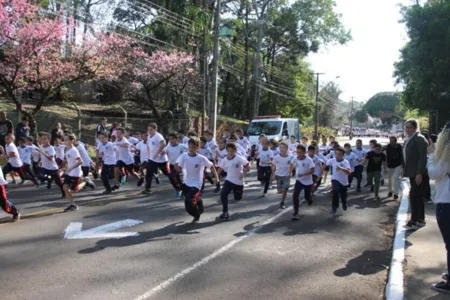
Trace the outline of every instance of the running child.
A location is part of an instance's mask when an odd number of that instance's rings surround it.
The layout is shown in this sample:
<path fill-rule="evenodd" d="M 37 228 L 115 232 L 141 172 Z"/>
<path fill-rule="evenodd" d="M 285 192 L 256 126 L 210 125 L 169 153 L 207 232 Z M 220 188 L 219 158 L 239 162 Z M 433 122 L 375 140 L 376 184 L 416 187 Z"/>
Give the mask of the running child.
<path fill-rule="evenodd" d="M 244 157 L 249 158 L 250 156 L 251 148 L 251 144 L 249 140 L 244 135 L 244 133 L 242 129 L 237 129 L 235 133 L 236 133 L 237 137 L 238 137 L 237 142 L 246 152 L 246 156 Z"/>
<path fill-rule="evenodd" d="M 213 159 L 215 160 L 217 168 L 219 165 L 220 167 L 221 162 L 227 155 L 226 144 L 227 144 L 225 139 L 221 137 L 218 141 L 218 145 L 213 151 Z M 220 178 L 224 178 L 227 175 L 225 171 L 222 171 L 219 177 L 219 181 L 216 184 L 216 188 L 213 193 L 217 193 L 219 192 L 221 187 L 220 184 Z"/>
<path fill-rule="evenodd" d="M 299 215 L 298 215 L 300 203 L 299 202 L 299 197 L 302 190 L 304 191 L 304 197 L 310 206 L 312 203 L 311 195 L 313 183 L 313 175 L 315 166 L 313 161 L 310 157 L 306 155 L 306 148 L 302 145 L 297 145 L 297 156 L 291 162 L 290 170 L 290 174 L 292 174 L 293 169 L 296 168 L 296 180 L 294 188 L 293 197 L 293 207 L 294 213 L 292 219 L 293 221 L 297 221 L 299 219 Z"/>
<path fill-rule="evenodd" d="M 375 192 L 375 196 L 376 200 L 380 200 L 379 194 L 379 190 L 381 178 L 382 168 L 384 172 L 387 175 L 386 160 L 386 154 L 382 152 L 382 148 L 381 144 L 376 144 L 373 151 L 369 151 L 366 155 L 366 166 L 367 174 L 369 182 L 374 183 L 371 187 L 371 192 Z"/>
<path fill-rule="evenodd" d="M 53 147 L 55 148 L 56 155 L 56 159 L 55 159 L 57 164 L 60 169 L 62 168 L 63 162 L 65 158 L 65 152 L 66 148 L 64 140 L 62 140 L 59 138 L 55 138 Z"/>
<path fill-rule="evenodd" d="M 308 149 L 308 138 L 304 136 L 304 137 L 301 138 L 301 145 L 302 145 L 306 148 L 304 149 Z"/>
<path fill-rule="evenodd" d="M 290 180 L 291 174 L 289 173 L 290 169 L 291 161 L 293 160 L 293 156 L 289 152 L 289 147 L 286 142 L 282 141 L 279 146 L 280 153 L 273 158 L 272 165 L 272 174 L 271 183 L 275 177 L 277 184 L 277 190 L 281 193 L 281 197 L 280 208 L 283 209 L 285 208 L 285 202 L 290 185 Z"/>
<path fill-rule="evenodd" d="M 59 168 L 56 162 L 56 152 L 54 148 L 50 143 L 51 139 L 51 135 L 46 132 L 42 132 L 40 140 L 42 144 L 39 149 L 40 154 L 41 166 L 39 169 L 41 176 L 48 179 L 47 188 L 50 189 L 52 181 L 54 181 L 60 189 L 62 194 L 61 198 L 65 198 L 65 194 L 63 188 L 63 184 L 60 175 Z"/>
<path fill-rule="evenodd" d="M 313 143 L 308 148 L 308 156 L 312 159 L 315 166 L 314 169 L 313 177 L 313 181 L 312 196 L 313 196 L 315 191 L 317 190 L 321 183 L 321 179 L 323 175 L 323 162 L 316 153 L 317 153 L 318 149 Z"/>
<path fill-rule="evenodd" d="M 270 141 L 270 149 L 272 152 L 274 157 L 279 154 L 278 144 L 279 144 L 278 140 L 274 138 L 273 137 Z"/>
<path fill-rule="evenodd" d="M 235 201 L 239 201 L 242 200 L 244 187 L 244 178 L 247 173 L 249 169 L 249 163 L 243 156 L 237 155 L 237 145 L 233 143 L 228 143 L 226 147 L 227 152 L 227 156 L 222 160 L 219 166 L 218 175 L 223 171 L 225 171 L 227 175 L 221 191 L 221 200 L 223 208 L 222 214 L 219 217 L 220 220 L 227 220 L 230 218 L 228 208 L 228 197 L 231 192 L 233 192 Z"/>
<path fill-rule="evenodd" d="M 200 140 L 200 147 L 198 151 L 199 154 L 204 156 L 207 158 L 212 162 L 213 162 L 213 160 L 212 151 L 207 146 L 207 141 L 206 137 L 201 137 Z M 204 173 L 204 177 L 210 184 L 214 184 L 213 177 L 212 179 L 211 173 L 207 172 L 207 169 L 205 169 Z M 205 180 L 204 181 L 201 190 L 202 191 L 204 190 L 204 186 Z"/>
<path fill-rule="evenodd" d="M 205 130 L 204 136 L 206 137 L 207 141 L 206 145 L 212 152 L 218 146 L 216 140 L 215 140 L 212 132 L 208 130 L 206 132 Z"/>
<path fill-rule="evenodd" d="M 96 185 L 95 184 L 89 177 L 89 173 L 92 168 L 94 175 L 96 172 L 95 168 L 91 167 L 93 166 L 93 162 L 89 155 L 85 144 L 80 141 L 78 141 L 75 135 L 71 135 L 69 139 L 72 139 L 73 145 L 76 149 L 81 157 L 82 163 L 81 167 L 83 180 L 86 184 L 86 185 L 92 189 L 95 189 Z M 66 140 L 64 144 L 67 144 Z"/>
<path fill-rule="evenodd" d="M 362 148 L 362 140 L 358 139 L 356 142 L 356 146 L 353 150 L 353 153 L 357 156 L 354 169 L 354 177 L 356 178 L 357 182 L 357 192 L 360 193 L 361 191 L 361 186 L 364 168 L 364 163 L 366 154 L 366 150 Z"/>
<path fill-rule="evenodd" d="M 355 169 L 355 166 L 357 162 L 357 158 L 358 158 L 355 153 L 353 153 L 351 146 L 349 143 L 345 143 L 347 144 L 344 144 L 344 151 L 345 149 L 344 159 L 348 161 L 350 165 L 351 173 L 348 177 L 348 189 L 350 189 L 353 181 Z"/>
<path fill-rule="evenodd" d="M 9 201 L 8 202 L 7 195 L 5 185 L 9 184 L 8 183 L 5 179 L 1 167 L 0 170 L 0 207 L 7 213 L 12 215 L 13 217 L 13 221 L 17 221 L 20 220 L 21 215 L 19 209 L 17 209 L 14 205 L 14 204 Z"/>
<path fill-rule="evenodd" d="M 182 196 L 182 192 L 181 188 L 182 184 L 180 173 L 175 167 L 177 161 L 180 156 L 187 151 L 188 144 L 178 144 L 177 135 L 174 133 L 169 134 L 169 135 L 169 143 L 163 150 L 163 154 L 167 155 L 169 164 L 171 180 L 171 182 L 175 183 L 177 187 L 176 190 L 176 198 L 181 200 Z"/>
<path fill-rule="evenodd" d="M 331 178 L 332 180 L 332 190 L 333 188 L 332 197 L 332 206 L 331 213 L 334 215 L 339 207 L 339 198 L 341 201 L 343 210 L 346 211 L 347 209 L 347 195 L 348 181 L 348 177 L 351 173 L 350 165 L 348 161 L 344 159 L 344 149 L 338 148 L 333 151 L 335 151 L 335 158 L 331 159 L 327 161 L 327 165 L 331 167 L 334 171 Z"/>
<path fill-rule="evenodd" d="M 325 156 L 326 155 L 327 155 L 330 148 L 330 147 L 327 143 L 327 138 L 326 136 L 322 136 L 322 143 L 319 147 L 319 149 L 318 149 L 321 154 Z"/>
<path fill-rule="evenodd" d="M 133 156 L 131 152 L 132 143 L 125 137 L 125 128 L 117 128 L 117 138 L 114 145 L 118 148 L 118 155 L 116 168 L 115 174 L 115 178 L 116 182 L 121 182 L 123 185 L 126 181 L 126 177 L 128 173 L 140 180 L 140 176 L 134 169 L 134 161 Z M 118 186 L 114 186 L 112 190 L 120 188 Z"/>
<path fill-rule="evenodd" d="M 296 139 L 296 137 L 295 135 L 291 135 L 289 140 L 287 144 L 288 146 L 288 150 L 290 154 L 292 154 L 296 153 L 297 149 L 297 147 L 299 144 Z"/>
<path fill-rule="evenodd" d="M 13 134 L 8 134 L 5 138 L 5 147 L 3 155 L 6 160 L 7 158 L 7 163 L 2 170 L 5 175 L 11 172 L 16 172 L 21 179 L 21 185 L 26 181 L 24 180 L 29 180 L 33 182 L 38 188 L 39 184 L 37 180 L 34 176 L 26 175 L 24 171 L 22 159 L 21 161 L 20 157 L 19 152 L 15 144 L 14 145 L 15 137 Z"/>
<path fill-rule="evenodd" d="M 145 132 L 141 134 L 141 138 L 142 140 L 138 143 L 135 146 L 139 153 L 139 161 L 140 165 L 139 166 L 140 180 L 138 180 L 137 184 L 138 188 L 140 185 L 141 187 L 144 182 L 145 178 L 145 174 L 144 172 L 147 168 L 148 161 L 149 157 L 149 148 L 147 142 L 148 138 L 148 134 Z"/>
<path fill-rule="evenodd" d="M 118 150 L 113 143 L 108 140 L 108 132 L 98 133 L 98 137 L 100 141 L 97 147 L 97 156 L 101 159 L 103 164 L 102 168 L 101 177 L 102 182 L 105 188 L 104 194 L 108 194 L 112 193 L 113 189 L 115 190 L 119 187 L 119 182 L 115 178 L 115 172 L 117 161 L 117 154 Z M 114 185 L 112 188 L 109 181 L 109 180 L 114 178 Z"/>
<path fill-rule="evenodd" d="M 23 163 L 23 169 L 26 176 L 28 176 L 35 178 L 37 182 L 36 174 L 32 171 L 31 166 L 31 156 L 33 151 L 33 147 L 26 145 L 26 138 L 21 138 L 19 141 L 19 147 L 17 148 L 19 153 L 19 156 Z"/>
<path fill-rule="evenodd" d="M 205 157 L 197 153 L 200 143 L 198 138 L 191 138 L 188 142 L 188 152 L 181 155 L 178 159 L 174 166 L 180 174 L 183 171 L 184 178 L 182 188 L 185 200 L 185 208 L 188 213 L 195 218 L 193 220 L 194 223 L 199 221 L 201 215 L 204 211 L 203 202 L 199 197 L 201 187 L 203 182 L 204 170 L 206 168 L 210 168 L 214 175 L 216 180 L 218 180 L 217 173 L 213 164 Z"/>
<path fill-rule="evenodd" d="M 83 187 L 85 183 L 81 184 L 81 178 L 83 174 L 81 167 L 83 163 L 82 159 L 78 150 L 74 145 L 76 139 L 74 135 L 71 134 L 64 137 L 64 141 L 66 148 L 65 155 L 65 159 L 66 165 L 63 169 L 64 173 L 64 182 L 63 187 L 66 197 L 69 201 L 69 206 L 63 210 L 66 212 L 72 211 L 76 211 L 79 209 L 73 198 L 73 193 L 79 191 Z"/>
<path fill-rule="evenodd" d="M 238 139 L 237 135 L 233 133 L 233 134 L 230 135 L 227 141 L 227 145 L 228 143 L 232 143 L 236 144 L 237 150 L 237 155 L 244 156 L 242 157 L 247 157 L 247 150 L 238 143 Z"/>
<path fill-rule="evenodd" d="M 266 139 L 262 141 L 262 147 L 259 152 L 259 156 L 258 179 L 261 183 L 263 187 L 262 197 L 266 197 L 271 180 L 272 173 L 272 169 L 271 164 L 274 156 L 272 150 L 269 149 L 269 141 Z"/>

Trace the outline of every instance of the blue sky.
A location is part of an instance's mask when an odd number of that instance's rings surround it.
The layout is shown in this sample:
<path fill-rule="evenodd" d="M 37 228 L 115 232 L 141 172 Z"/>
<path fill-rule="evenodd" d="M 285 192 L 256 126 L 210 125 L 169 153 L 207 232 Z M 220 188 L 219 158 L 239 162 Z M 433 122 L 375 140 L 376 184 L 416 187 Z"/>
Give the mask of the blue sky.
<path fill-rule="evenodd" d="M 395 81 L 392 75 L 394 70 L 393 63 L 399 59 L 399 51 L 407 41 L 407 35 L 403 24 L 398 23 L 401 17 L 399 3 L 410 5 L 413 0 L 336 0 L 337 5 L 336 11 L 342 14 L 343 24 L 352 31 L 353 40 L 344 46 L 331 45 L 315 54 L 310 54 L 306 60 L 311 64 L 312 69 L 316 72 L 326 73 L 321 78 L 321 85 L 325 84 L 331 80 L 338 82 L 343 92 L 340 98 L 345 101 L 349 101 L 354 96 L 356 101 L 366 101 L 377 92 L 402 90 L 400 86 L 395 86 Z M 336 75 L 341 77 L 336 79 Z"/>

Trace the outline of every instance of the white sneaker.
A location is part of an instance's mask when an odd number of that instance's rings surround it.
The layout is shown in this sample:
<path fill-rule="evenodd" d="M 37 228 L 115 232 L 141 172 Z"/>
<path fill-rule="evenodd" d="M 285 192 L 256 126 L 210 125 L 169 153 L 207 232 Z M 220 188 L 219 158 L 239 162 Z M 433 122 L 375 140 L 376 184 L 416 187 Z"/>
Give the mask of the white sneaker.
<path fill-rule="evenodd" d="M 263 193 L 261 197 L 267 197 L 267 193 Z"/>

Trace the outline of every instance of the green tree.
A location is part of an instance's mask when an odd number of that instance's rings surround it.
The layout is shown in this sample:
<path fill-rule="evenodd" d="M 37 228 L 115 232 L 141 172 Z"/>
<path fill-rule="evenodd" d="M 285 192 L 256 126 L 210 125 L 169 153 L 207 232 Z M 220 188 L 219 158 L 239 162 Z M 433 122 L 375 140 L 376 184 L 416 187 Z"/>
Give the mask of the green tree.
<path fill-rule="evenodd" d="M 401 56 L 399 61 L 395 65 L 395 71 L 394 75 L 398 83 L 404 85 L 404 102 L 407 108 L 412 109 L 418 109 L 421 111 L 439 111 L 439 120 L 443 122 L 450 117 L 450 112 L 448 108 L 450 87 L 450 56 L 448 55 L 450 51 L 450 1 L 438 0 L 436 1 L 428 1 L 422 6 L 418 5 L 406 6 L 402 7 L 403 20 L 402 21 L 406 26 L 409 37 L 409 41 L 401 51 Z"/>
<path fill-rule="evenodd" d="M 368 119 L 368 115 L 366 110 L 362 109 L 357 111 L 356 112 L 354 116 L 356 120 L 360 123 L 366 123 Z"/>

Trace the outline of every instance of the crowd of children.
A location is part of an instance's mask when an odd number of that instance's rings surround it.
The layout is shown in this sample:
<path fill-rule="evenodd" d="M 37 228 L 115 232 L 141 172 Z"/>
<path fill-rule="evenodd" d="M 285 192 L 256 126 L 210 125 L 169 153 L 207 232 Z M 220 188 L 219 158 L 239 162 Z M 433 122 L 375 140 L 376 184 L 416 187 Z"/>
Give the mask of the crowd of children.
<path fill-rule="evenodd" d="M 256 161 L 257 179 L 261 184 L 262 196 L 265 197 L 275 180 L 277 192 L 281 194 L 280 209 L 286 208 L 286 199 L 291 186 L 291 178 L 295 177 L 292 194 L 293 204 L 293 220 L 299 220 L 300 196 L 303 190 L 304 201 L 309 205 L 313 205 L 313 195 L 320 185 L 326 182 L 329 172 L 331 176 L 331 213 L 336 213 L 341 203 L 343 211 L 347 209 L 347 191 L 356 179 L 356 192 L 361 192 L 362 175 L 365 166 L 370 187 L 378 200 L 382 169 L 386 172 L 386 157 L 377 141 L 371 141 L 369 150 L 363 149 L 361 140 L 357 141 L 355 149 L 346 143 L 343 148 L 331 137 L 322 137 L 322 144 L 312 140 L 310 144 L 305 136 L 299 144 L 293 135 L 286 142 L 268 138 L 262 133 L 257 144 L 252 146 L 240 128 L 233 134 L 227 129 L 216 143 L 212 132 L 207 131 L 199 138 L 195 132 L 189 132 L 187 137 L 182 133 L 172 133 L 168 135 L 168 141 L 159 133 L 157 124 L 150 123 L 147 132 L 133 135 L 123 128 L 118 127 L 113 136 L 102 128 L 96 134 L 97 167 L 89 156 L 86 146 L 73 135 L 69 134 L 51 144 L 50 134 L 44 132 L 40 133 L 35 146 L 33 137 L 19 140 L 17 148 L 14 138 L 11 134 L 6 137 L 6 148 L 0 148 L 0 152 L 7 161 L 0 175 L 0 203 L 4 211 L 13 215 L 14 221 L 20 218 L 20 211 L 7 200 L 5 189 L 7 173 L 11 176 L 18 175 L 23 183 L 28 180 L 38 187 L 46 183 L 48 189 L 54 183 L 60 188 L 62 197 L 68 199 L 69 205 L 64 211 L 74 211 L 79 209 L 72 194 L 87 186 L 95 189 L 95 184 L 89 176 L 90 172 L 96 180 L 101 166 L 100 177 L 105 190 L 103 194 L 110 194 L 127 182 L 127 177 L 131 175 L 137 178 L 137 186 L 145 185 L 144 194 L 152 194 L 152 180 L 159 184 L 159 172 L 166 176 L 174 189 L 176 199 L 184 199 L 186 211 L 198 222 L 204 210 L 200 196 L 205 188 L 205 180 L 213 185 L 215 194 L 219 192 L 223 210 L 218 219 L 227 221 L 230 217 L 228 206 L 228 197 L 232 192 L 235 201 L 240 201 L 243 197 L 246 175 Z"/>

